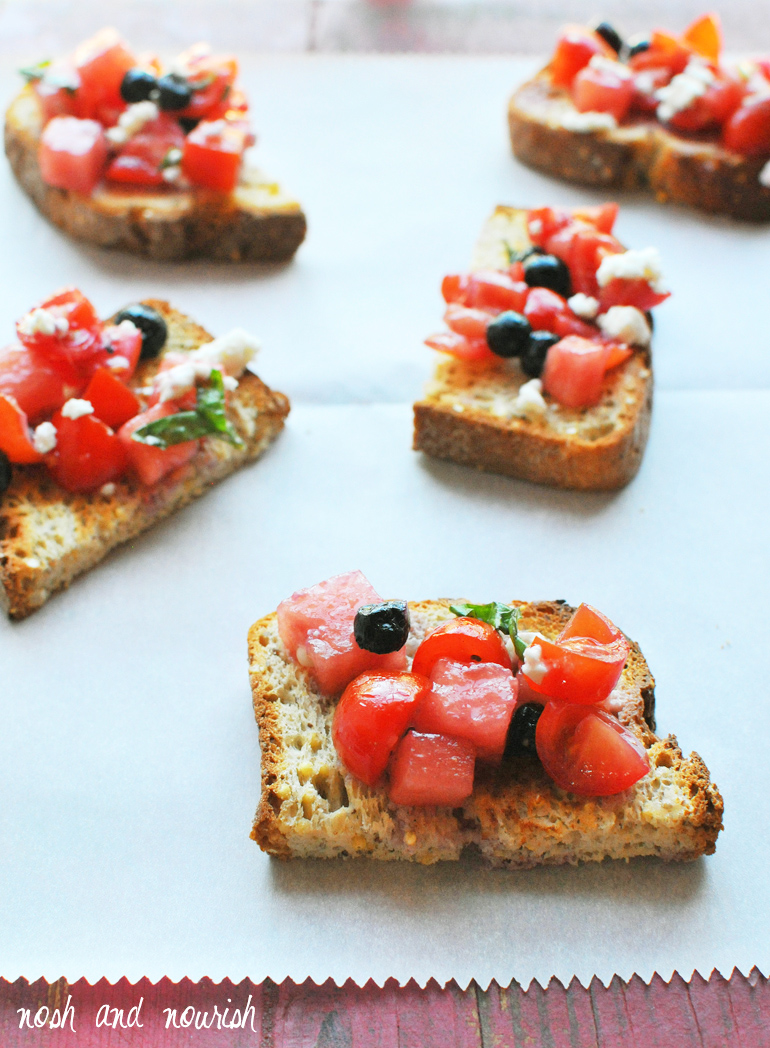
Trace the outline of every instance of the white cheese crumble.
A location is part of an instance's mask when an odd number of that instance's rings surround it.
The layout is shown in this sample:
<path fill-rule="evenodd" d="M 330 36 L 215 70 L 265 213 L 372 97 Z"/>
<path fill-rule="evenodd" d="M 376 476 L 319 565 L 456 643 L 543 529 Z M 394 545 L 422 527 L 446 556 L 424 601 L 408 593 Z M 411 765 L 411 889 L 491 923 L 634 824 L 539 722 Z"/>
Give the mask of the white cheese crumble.
<path fill-rule="evenodd" d="M 617 121 L 612 114 L 594 111 L 580 112 L 576 110 L 568 110 L 561 115 L 561 126 L 566 130 L 577 133 L 587 133 L 600 130 L 611 130 L 617 127 Z"/>
<path fill-rule="evenodd" d="M 305 646 L 303 645 L 298 645 L 296 652 L 296 657 L 299 664 L 307 669 L 313 665 L 312 660 Z"/>
<path fill-rule="evenodd" d="M 525 651 L 523 660 L 522 671 L 533 683 L 537 684 L 541 683 L 546 673 L 548 668 L 546 664 L 542 659 L 542 647 L 538 643 L 527 647 Z"/>
<path fill-rule="evenodd" d="M 759 182 L 762 186 L 770 188 L 770 160 L 768 160 L 759 172 L 758 178 Z"/>
<path fill-rule="evenodd" d="M 581 292 L 578 292 L 569 298 L 567 302 L 570 308 L 575 315 L 585 319 L 593 319 L 597 315 L 600 304 L 598 300 Z"/>
<path fill-rule="evenodd" d="M 538 235 L 542 232 L 542 220 L 536 218 L 530 221 L 528 227 L 531 234 Z"/>
<path fill-rule="evenodd" d="M 542 394 L 542 383 L 540 379 L 534 378 L 520 386 L 515 402 L 512 407 L 512 412 L 517 415 L 521 415 L 526 417 L 540 415 L 546 411 L 547 406 Z"/>
<path fill-rule="evenodd" d="M 40 424 L 34 429 L 32 442 L 35 449 L 39 454 L 45 454 L 51 451 L 56 447 L 57 439 L 57 432 L 55 427 L 49 420 Z"/>
<path fill-rule="evenodd" d="M 100 489 L 100 494 L 106 497 L 110 497 L 115 494 L 116 490 L 116 484 L 112 482 L 108 482 L 103 485 Z"/>
<path fill-rule="evenodd" d="M 158 118 L 160 111 L 158 106 L 154 101 L 146 100 L 129 105 L 120 115 L 117 124 L 106 131 L 106 136 L 111 143 L 118 146 L 123 145 L 149 122 Z"/>
<path fill-rule="evenodd" d="M 88 400 L 73 398 L 65 402 L 61 410 L 62 416 L 73 420 L 93 413 L 94 409 L 92 404 Z"/>
<path fill-rule="evenodd" d="M 162 177 L 165 182 L 170 183 L 176 183 L 181 178 L 181 167 L 178 165 L 170 165 L 162 169 Z"/>
<path fill-rule="evenodd" d="M 613 306 L 604 314 L 597 318 L 598 325 L 604 334 L 611 338 L 615 338 L 630 345 L 645 347 L 650 344 L 651 332 L 647 319 L 641 311 L 631 306 Z"/>
<path fill-rule="evenodd" d="M 108 367 L 113 370 L 124 370 L 130 368 L 130 363 L 128 359 L 120 355 L 117 355 L 110 358 L 107 362 Z"/>
<path fill-rule="evenodd" d="M 190 354 L 185 362 L 158 373 L 155 380 L 155 387 L 158 392 L 160 402 L 174 399 L 194 386 L 198 380 L 205 381 L 209 378 L 212 370 L 217 369 L 237 383 L 248 363 L 254 358 L 260 347 L 259 341 L 241 328 L 237 328 L 227 334 L 201 346 Z M 235 388 L 231 382 L 225 386 L 230 390 Z"/>
<path fill-rule="evenodd" d="M 37 334 L 63 336 L 69 329 L 68 321 L 62 317 L 56 317 L 51 311 L 41 308 L 36 308 L 31 311 L 20 320 L 18 327 L 20 333 L 29 336 Z"/>
<path fill-rule="evenodd" d="M 664 292 L 663 279 L 659 251 L 653 247 L 641 249 L 633 249 L 605 256 L 599 266 L 596 275 L 599 286 L 603 287 L 616 278 L 632 280 L 640 279 L 648 282 L 653 290 L 660 293 Z"/>
<path fill-rule="evenodd" d="M 589 66 L 600 72 L 608 73 L 616 76 L 622 80 L 632 80 L 633 74 L 629 68 L 618 61 L 609 58 L 603 55 L 594 54 L 589 62 Z"/>
<path fill-rule="evenodd" d="M 698 98 L 705 94 L 709 86 L 714 83 L 715 78 L 713 73 L 706 64 L 696 59 L 691 59 L 684 71 L 673 77 L 669 84 L 658 89 L 654 94 L 659 103 L 655 114 L 661 122 L 667 122 L 676 114 L 686 109 Z"/>

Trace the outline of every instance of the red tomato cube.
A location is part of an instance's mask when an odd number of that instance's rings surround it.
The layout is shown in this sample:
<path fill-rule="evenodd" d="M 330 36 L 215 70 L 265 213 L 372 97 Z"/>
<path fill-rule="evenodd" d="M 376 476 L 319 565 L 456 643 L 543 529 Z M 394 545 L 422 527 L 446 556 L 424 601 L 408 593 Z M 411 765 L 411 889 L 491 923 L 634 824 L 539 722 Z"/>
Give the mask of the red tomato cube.
<path fill-rule="evenodd" d="M 770 154 L 770 95 L 755 95 L 748 98 L 729 118 L 723 128 L 722 142 L 725 147 L 747 156 Z"/>
<path fill-rule="evenodd" d="M 125 320 L 118 325 L 109 325 L 104 328 L 102 338 L 104 349 L 104 363 L 109 365 L 114 375 L 123 381 L 127 381 L 133 374 L 140 358 L 142 346 L 142 333 L 131 321 Z"/>
<path fill-rule="evenodd" d="M 396 749 L 390 771 L 389 797 L 396 805 L 456 807 L 469 797 L 473 791 L 475 748 L 468 740 L 437 734 L 426 734 L 410 731 L 402 740 Z"/>
<path fill-rule="evenodd" d="M 568 336 L 548 349 L 542 377 L 543 389 L 558 402 L 569 407 L 580 408 L 594 405 L 600 400 L 609 349 L 605 344 L 578 336 Z"/>
<path fill-rule="evenodd" d="M 12 395 L 0 393 L 0 452 L 4 453 L 12 463 L 27 464 L 41 461 L 42 457 L 35 449 L 31 439 L 27 417 Z"/>
<path fill-rule="evenodd" d="M 82 397 L 93 405 L 95 416 L 112 428 L 117 429 L 140 412 L 140 403 L 135 394 L 107 367 L 96 369 Z"/>
<path fill-rule="evenodd" d="M 42 133 L 39 149 L 39 163 L 43 180 L 49 185 L 88 195 L 101 180 L 107 160 L 108 146 L 102 126 L 97 121 L 61 115 L 49 121 Z"/>
<path fill-rule="evenodd" d="M 154 405 L 143 413 L 133 417 L 120 428 L 118 436 L 124 447 L 131 467 L 143 483 L 150 486 L 156 483 L 167 474 L 189 461 L 197 452 L 199 444 L 197 440 L 189 441 L 163 448 L 154 447 L 131 439 L 132 433 L 143 426 L 158 419 L 175 413 L 179 409 L 170 402 Z"/>
<path fill-rule="evenodd" d="M 585 66 L 595 54 L 604 55 L 611 58 L 616 55 L 608 44 L 596 33 L 582 26 L 570 25 L 564 29 L 559 39 L 549 67 L 553 82 L 560 86 L 569 87 L 577 73 Z"/>
<path fill-rule="evenodd" d="M 73 492 L 91 491 L 121 476 L 126 467 L 127 461 L 124 447 L 116 434 L 92 413 L 76 418 L 65 417 L 59 412 L 53 416 L 52 422 L 56 430 L 56 447 L 45 456 L 46 465 L 56 481 L 67 490 Z"/>
<path fill-rule="evenodd" d="M 242 158 L 246 145 L 246 132 L 240 127 L 234 126 L 223 120 L 211 122 L 203 121 L 189 133 L 185 142 L 182 161 L 182 173 L 193 183 L 202 187 L 223 192 L 231 192 L 237 186 Z"/>
<path fill-rule="evenodd" d="M 120 95 L 121 83 L 126 72 L 136 66 L 136 60 L 115 29 L 105 29 L 80 45 L 76 50 L 74 60 L 80 83 L 75 98 L 78 115 L 85 118 L 99 119 L 109 124 L 114 123 L 118 113 L 126 107 Z"/>
<path fill-rule="evenodd" d="M 21 345 L 12 345 L 0 351 L 0 393 L 12 396 L 20 408 L 28 417 L 32 425 L 50 416 L 70 398 L 79 396 L 85 384 L 85 379 L 66 360 L 40 350 Z"/>
<path fill-rule="evenodd" d="M 619 63 L 609 61 L 601 64 L 591 62 L 577 73 L 572 83 L 571 94 L 576 108 L 581 112 L 605 112 L 611 114 L 619 123 L 627 115 L 634 93 L 634 83 L 632 78 Z"/>

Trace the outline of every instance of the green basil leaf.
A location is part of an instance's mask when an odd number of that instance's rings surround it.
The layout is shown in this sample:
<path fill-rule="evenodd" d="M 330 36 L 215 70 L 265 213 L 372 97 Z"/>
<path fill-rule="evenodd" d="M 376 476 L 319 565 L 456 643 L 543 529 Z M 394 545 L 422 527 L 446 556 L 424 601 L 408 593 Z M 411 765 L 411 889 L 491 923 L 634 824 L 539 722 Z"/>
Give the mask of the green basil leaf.
<path fill-rule="evenodd" d="M 50 66 L 52 60 L 48 59 L 27 67 L 17 70 L 27 83 L 34 82 L 43 79 L 47 68 Z"/>
<path fill-rule="evenodd" d="M 484 605 L 477 605 L 465 603 L 450 606 L 450 610 L 456 615 L 475 618 L 485 622 L 511 637 L 517 656 L 522 659 L 527 646 L 518 636 L 518 624 L 521 613 L 519 608 L 513 608 L 504 604 L 494 602 Z"/>
<path fill-rule="evenodd" d="M 162 449 L 188 441 L 197 439 L 211 434 L 211 428 L 209 422 L 195 410 L 177 413 L 157 419 L 139 428 L 132 433 L 132 440 Z"/>
<path fill-rule="evenodd" d="M 211 371 L 210 380 L 210 385 L 198 387 L 196 411 L 205 419 L 211 427 L 210 433 L 219 436 L 235 446 L 242 446 L 242 441 L 226 417 L 225 410 L 225 393 L 222 373 L 217 369 Z"/>
<path fill-rule="evenodd" d="M 512 640 L 515 652 L 520 659 L 523 659 L 527 644 L 518 636 L 518 625 L 521 614 L 520 608 L 513 608 L 509 625 L 509 634 Z"/>

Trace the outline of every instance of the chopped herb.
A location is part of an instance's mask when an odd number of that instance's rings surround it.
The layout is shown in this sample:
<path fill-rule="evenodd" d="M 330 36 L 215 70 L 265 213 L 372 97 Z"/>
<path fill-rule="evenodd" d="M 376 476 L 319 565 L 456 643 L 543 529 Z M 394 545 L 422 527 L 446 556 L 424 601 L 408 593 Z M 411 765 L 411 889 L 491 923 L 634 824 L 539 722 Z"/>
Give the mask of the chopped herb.
<path fill-rule="evenodd" d="M 451 605 L 450 609 L 455 615 L 475 618 L 485 622 L 501 632 L 510 636 L 518 657 L 522 658 L 527 646 L 518 636 L 518 624 L 521 612 L 519 608 L 513 608 L 504 604 L 494 602 L 484 605 L 463 604 Z"/>
<path fill-rule="evenodd" d="M 43 79 L 47 69 L 51 64 L 51 60 L 47 59 L 33 65 L 19 69 L 19 73 L 28 83 L 37 81 Z"/>
<path fill-rule="evenodd" d="M 223 379 L 220 370 L 211 370 L 210 385 L 198 387 L 196 409 L 180 412 L 158 419 L 139 428 L 132 435 L 132 439 L 138 442 L 163 449 L 177 444 L 207 436 L 213 436 L 240 447 L 243 443 L 226 417 Z"/>

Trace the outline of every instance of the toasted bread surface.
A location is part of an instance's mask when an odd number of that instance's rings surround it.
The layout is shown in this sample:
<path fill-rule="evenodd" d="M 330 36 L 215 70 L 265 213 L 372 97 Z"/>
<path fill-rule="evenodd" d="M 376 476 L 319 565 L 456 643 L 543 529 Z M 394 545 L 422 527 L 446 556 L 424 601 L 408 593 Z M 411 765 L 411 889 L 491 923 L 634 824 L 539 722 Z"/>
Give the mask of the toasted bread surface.
<path fill-rule="evenodd" d="M 714 135 L 684 136 L 675 134 L 653 119 L 638 119 L 613 128 L 578 133 L 562 126 L 565 114 L 577 112 L 567 91 L 554 85 L 547 68 L 518 88 L 510 100 L 508 114 L 513 153 L 523 162 L 561 178 L 586 185 L 625 189 L 648 188 L 659 201 L 680 203 L 706 211 L 751 221 L 770 221 L 770 188 L 761 184 L 758 177 L 768 157 L 746 157 L 721 146 Z"/>
<path fill-rule="evenodd" d="M 617 689 L 619 720 L 641 739 L 651 763 L 651 773 L 624 794 L 603 798 L 576 797 L 555 786 L 536 759 L 528 757 L 479 774 L 473 794 L 460 808 L 410 808 L 391 803 L 384 788 L 369 788 L 349 774 L 337 756 L 330 733 L 337 697 L 321 694 L 312 676 L 288 655 L 279 637 L 275 613 L 253 624 L 248 635 L 249 669 L 262 755 L 262 794 L 251 835 L 263 850 L 280 858 L 354 856 L 430 863 L 457 859 L 468 849 L 478 851 L 490 865 L 513 868 L 650 855 L 669 860 L 688 860 L 713 852 L 722 823 L 723 801 L 698 755 L 683 756 L 673 735 L 663 740 L 654 735 L 654 681 L 638 647 L 634 643 Z M 513 603 L 521 609 L 521 626 L 555 638 L 574 610 L 561 602 Z M 425 635 L 452 616 L 447 600 L 410 603 L 411 630 L 407 648 L 410 658 Z"/>
<path fill-rule="evenodd" d="M 306 234 L 306 220 L 299 204 L 258 172 L 245 169 L 241 182 L 230 195 L 202 190 L 122 190 L 101 185 L 90 196 L 50 186 L 42 178 L 38 162 L 38 146 L 43 127 L 41 110 L 34 92 L 28 85 L 15 97 L 5 115 L 5 149 L 17 180 L 42 213 L 71 236 L 104 247 L 120 249 L 166 261 L 202 257 L 225 261 L 285 262 L 293 256 Z"/>
<path fill-rule="evenodd" d="M 557 487 L 588 490 L 614 490 L 627 484 L 638 471 L 648 436 L 652 406 L 653 384 L 649 353 L 638 351 L 626 362 L 606 373 L 600 403 L 591 408 L 572 409 L 549 400 L 547 413 L 523 418 L 514 412 L 518 391 L 528 379 L 516 360 L 501 360 L 488 363 L 465 362 L 445 355 L 439 363 L 423 399 L 414 405 L 414 448 L 432 456 L 489 471 Z M 530 245 L 524 210 L 499 206 L 486 224 L 477 243 L 471 269 L 504 269 L 508 263 L 508 250 L 519 251 Z"/>
<path fill-rule="evenodd" d="M 270 390 L 254 373 L 246 372 L 228 402 L 228 415 L 244 444 L 241 448 L 211 437 L 202 440 L 196 456 L 149 488 L 130 475 L 114 483 L 114 493 L 71 494 L 57 485 L 43 465 L 15 466 L 11 486 L 0 499 L 0 600 L 12 618 L 21 620 L 42 605 L 53 593 L 68 586 L 73 578 L 97 564 L 108 552 L 207 491 L 209 487 L 249 461 L 259 457 L 280 432 L 290 407 L 285 395 Z M 146 300 L 163 315 L 169 329 L 165 352 L 190 352 L 213 338 L 205 329 L 161 300 Z M 140 363 L 130 385 L 140 388 L 152 380 L 160 359 Z"/>

